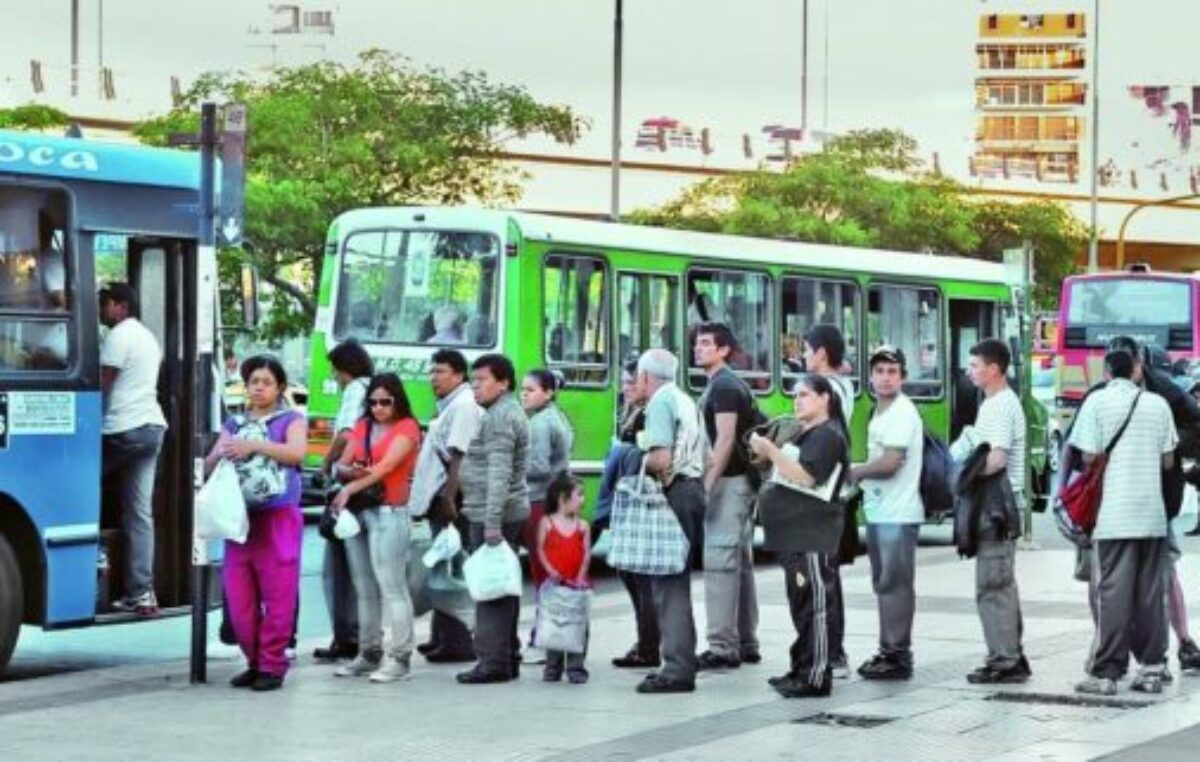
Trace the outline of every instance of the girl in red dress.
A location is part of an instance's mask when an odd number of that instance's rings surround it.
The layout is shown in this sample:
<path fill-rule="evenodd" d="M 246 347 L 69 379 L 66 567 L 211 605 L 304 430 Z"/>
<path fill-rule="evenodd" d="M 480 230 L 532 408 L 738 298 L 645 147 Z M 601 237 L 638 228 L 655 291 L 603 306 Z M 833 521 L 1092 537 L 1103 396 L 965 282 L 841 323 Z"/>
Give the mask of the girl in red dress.
<path fill-rule="evenodd" d="M 580 515 L 583 499 L 583 486 L 581 481 L 567 472 L 562 472 L 548 485 L 545 503 L 545 514 L 540 520 L 537 531 L 537 556 L 546 571 L 550 582 L 578 588 L 591 587 L 588 571 L 590 560 L 590 525 Z M 569 682 L 576 684 L 587 683 L 588 673 L 584 666 L 585 653 L 567 653 L 560 651 L 547 650 L 543 679 L 549 682 L 560 682 L 565 668 Z"/>

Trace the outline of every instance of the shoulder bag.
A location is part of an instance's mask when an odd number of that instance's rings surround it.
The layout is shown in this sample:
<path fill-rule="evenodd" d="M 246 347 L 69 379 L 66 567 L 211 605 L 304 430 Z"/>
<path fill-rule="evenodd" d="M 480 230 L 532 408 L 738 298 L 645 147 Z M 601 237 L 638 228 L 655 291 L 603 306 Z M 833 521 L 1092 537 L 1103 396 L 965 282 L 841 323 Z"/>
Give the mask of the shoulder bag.
<path fill-rule="evenodd" d="M 1065 512 L 1075 526 L 1085 534 L 1090 535 L 1096 525 L 1102 500 L 1104 477 L 1109 457 L 1125 431 L 1136 408 L 1141 392 L 1138 392 L 1123 423 L 1103 452 L 1097 455 L 1080 476 L 1062 488 L 1058 497 Z"/>

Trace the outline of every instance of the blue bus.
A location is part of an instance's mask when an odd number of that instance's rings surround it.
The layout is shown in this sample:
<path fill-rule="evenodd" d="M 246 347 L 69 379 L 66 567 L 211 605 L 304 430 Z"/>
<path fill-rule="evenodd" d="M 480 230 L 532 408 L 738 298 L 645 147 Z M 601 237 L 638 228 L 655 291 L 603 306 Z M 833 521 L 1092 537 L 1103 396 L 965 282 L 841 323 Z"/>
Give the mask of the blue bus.
<path fill-rule="evenodd" d="M 37 134 L 0 131 L 0 671 L 10 661 L 22 623 L 55 629 L 130 621 L 131 615 L 112 612 L 108 603 L 120 593 L 123 552 L 119 518 L 101 483 L 100 325 L 96 292 L 106 281 L 127 281 L 139 294 L 142 322 L 155 334 L 163 350 L 158 397 L 170 427 L 161 452 L 154 495 L 156 593 L 166 613 L 188 611 L 193 546 L 191 513 L 196 452 L 217 423 L 212 358 L 217 335 L 215 261 L 210 248 L 197 246 L 199 163 L 196 153 L 92 142 Z"/>

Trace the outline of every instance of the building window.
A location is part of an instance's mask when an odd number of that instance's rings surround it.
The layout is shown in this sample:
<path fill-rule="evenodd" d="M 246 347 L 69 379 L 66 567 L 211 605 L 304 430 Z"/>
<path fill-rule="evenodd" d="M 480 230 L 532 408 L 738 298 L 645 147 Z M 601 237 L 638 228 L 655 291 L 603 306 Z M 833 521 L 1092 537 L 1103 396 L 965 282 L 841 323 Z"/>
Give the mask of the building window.
<path fill-rule="evenodd" d="M 899 348 L 906 356 L 907 378 L 902 389 L 908 396 L 919 399 L 940 398 L 943 388 L 942 356 L 944 352 L 941 315 L 941 295 L 935 288 L 892 285 L 875 285 L 868 290 L 867 332 L 868 354 L 883 344 Z"/>
<path fill-rule="evenodd" d="M 550 254 L 546 259 L 543 273 L 545 357 L 548 365 L 562 372 L 567 382 L 576 385 L 599 386 L 607 383 L 609 360 L 609 289 L 604 262 L 598 258 L 563 254 Z"/>
<path fill-rule="evenodd" d="M 1020 23 L 1021 28 L 1027 30 L 1039 30 L 1044 28 L 1045 20 L 1044 15 L 1040 14 L 1026 14 L 1021 16 Z"/>
<path fill-rule="evenodd" d="M 994 14 L 987 16 L 987 30 L 994 30 L 998 29 L 998 16 Z"/>
<path fill-rule="evenodd" d="M 1073 13 L 1069 13 L 1066 20 L 1067 28 L 1073 30 L 1077 28 L 1077 24 L 1078 20 L 1077 14 Z"/>

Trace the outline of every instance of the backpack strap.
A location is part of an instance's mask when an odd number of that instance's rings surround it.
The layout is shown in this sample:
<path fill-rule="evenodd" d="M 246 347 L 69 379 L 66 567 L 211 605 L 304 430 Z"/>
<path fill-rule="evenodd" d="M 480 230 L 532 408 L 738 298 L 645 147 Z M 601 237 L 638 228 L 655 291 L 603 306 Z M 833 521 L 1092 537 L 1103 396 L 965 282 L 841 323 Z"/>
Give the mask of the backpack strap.
<path fill-rule="evenodd" d="M 1135 396 L 1135 398 L 1123 423 L 1105 450 L 1105 456 L 1110 455 L 1112 451 L 1118 443 L 1129 424 L 1142 392 L 1140 390 Z"/>

